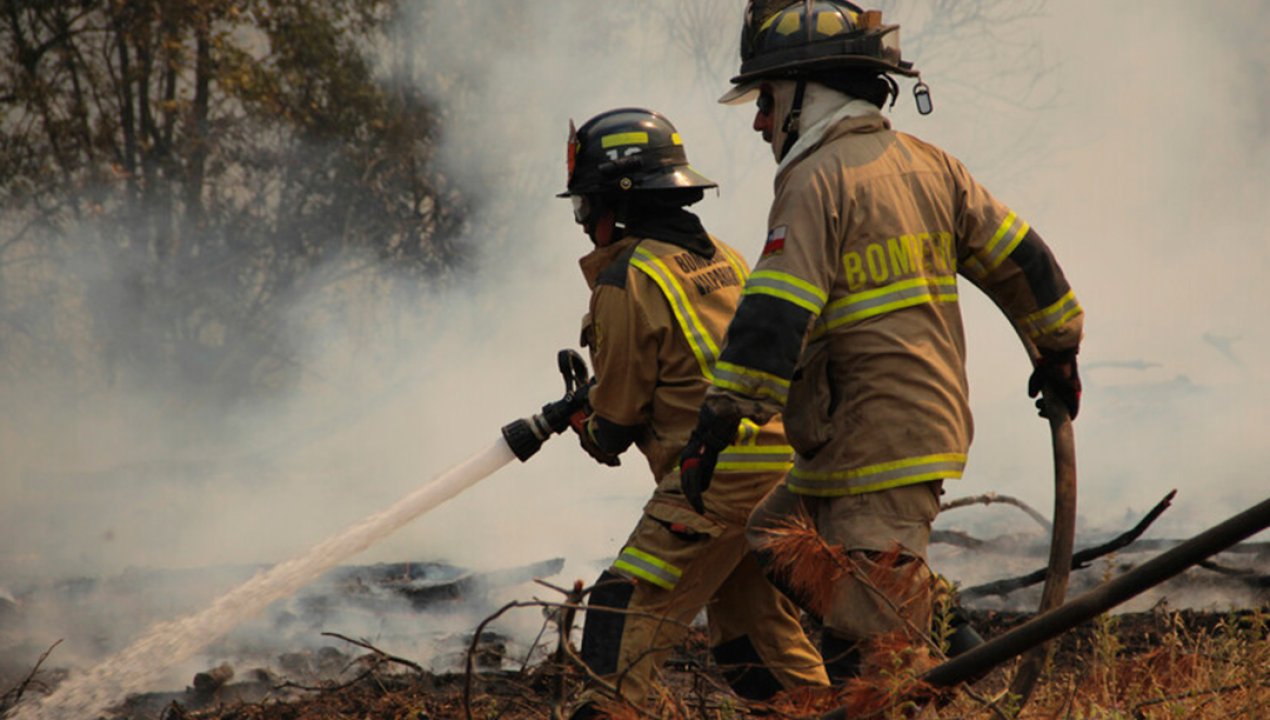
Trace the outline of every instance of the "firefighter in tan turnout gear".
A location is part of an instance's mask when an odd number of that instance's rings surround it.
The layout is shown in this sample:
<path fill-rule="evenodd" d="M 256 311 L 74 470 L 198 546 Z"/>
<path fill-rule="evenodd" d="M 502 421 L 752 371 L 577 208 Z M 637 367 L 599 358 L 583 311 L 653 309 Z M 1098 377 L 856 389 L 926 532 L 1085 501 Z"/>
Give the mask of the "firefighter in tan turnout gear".
<path fill-rule="evenodd" d="M 767 527 L 804 512 L 828 544 L 840 545 L 861 571 L 837 580 L 824 613 L 821 651 L 833 682 L 859 673 L 860 643 L 883 632 L 930 628 L 931 575 L 924 562 L 943 482 L 961 477 L 972 435 L 959 295 L 967 280 L 988 294 L 1012 320 L 1036 358 L 1029 394 L 1048 386 L 1075 417 L 1080 389 L 1075 356 L 1082 332 L 1082 311 L 1049 249 L 1030 225 L 976 182 L 958 159 L 910 135 L 894 131 L 880 110 L 899 90 L 889 73 L 917 76 L 911 64 L 900 59 L 897 27 L 843 0 L 752 1 L 744 19 L 741 71 L 723 102 L 758 101 L 754 127 L 770 143 L 778 163 L 766 242 L 727 334 L 693 438 L 683 453 L 681 483 L 689 499 L 709 488 L 706 498 L 732 481 L 718 472 L 717 455 L 741 422 L 760 422 L 782 411 L 789 441 L 796 451 L 795 464 L 783 483 L 764 500 L 750 521 L 750 540 L 761 550 Z M 919 82 L 915 90 L 922 112 L 930 110 L 927 87 Z M 900 559 L 878 562 L 898 546 Z M 893 588 L 889 598 L 880 598 L 879 587 Z"/>
<path fill-rule="evenodd" d="M 783 477 L 793 456 L 777 417 L 760 424 L 742 422 L 734 441 L 720 451 L 716 470 L 722 480 L 704 516 L 693 511 L 682 497 L 675 466 L 697 418 L 727 326 L 737 307 L 748 266 L 738 253 L 706 232 L 696 215 L 684 209 L 717 185 L 689 166 L 679 134 L 664 116 L 642 109 L 617 109 L 598 115 L 570 133 L 568 190 L 577 220 L 596 246 L 579 263 L 592 294 L 581 342 L 590 349 L 596 382 L 588 391 L 589 415 L 574 415 L 573 425 L 585 450 L 603 464 L 617 465 L 619 455 L 633 443 L 646 458 L 658 486 L 612 566 L 601 575 L 589 597 L 581 653 L 591 670 L 613 684 L 628 701 L 645 707 L 660 667 L 702 608 L 707 608 L 712 653 L 735 691 L 746 699 L 765 699 L 784 688 L 827 685 L 821 659 L 800 628 L 797 607 L 768 583 L 748 549 L 744 524 L 752 509 Z M 573 718 L 599 717 L 600 696 L 590 693 Z"/>

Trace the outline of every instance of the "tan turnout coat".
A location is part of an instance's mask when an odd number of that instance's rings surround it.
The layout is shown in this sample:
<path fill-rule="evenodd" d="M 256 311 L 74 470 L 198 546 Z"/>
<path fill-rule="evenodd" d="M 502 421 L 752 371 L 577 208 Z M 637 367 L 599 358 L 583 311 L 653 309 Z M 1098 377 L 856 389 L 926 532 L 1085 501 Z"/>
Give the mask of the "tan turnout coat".
<path fill-rule="evenodd" d="M 787 435 L 798 454 L 786 486 L 797 494 L 826 497 L 863 493 L 937 479 L 961 477 L 973 431 L 965 369 L 966 348 L 958 297 L 968 281 L 984 290 L 1035 348 L 1074 348 L 1081 338 L 1083 313 L 1049 249 L 1030 226 L 974 180 L 958 159 L 910 135 L 893 131 L 879 112 L 841 120 L 811 149 L 777 175 L 767 243 L 744 289 L 744 299 L 715 372 L 710 403 L 740 402 L 752 418 L 784 410 Z"/>

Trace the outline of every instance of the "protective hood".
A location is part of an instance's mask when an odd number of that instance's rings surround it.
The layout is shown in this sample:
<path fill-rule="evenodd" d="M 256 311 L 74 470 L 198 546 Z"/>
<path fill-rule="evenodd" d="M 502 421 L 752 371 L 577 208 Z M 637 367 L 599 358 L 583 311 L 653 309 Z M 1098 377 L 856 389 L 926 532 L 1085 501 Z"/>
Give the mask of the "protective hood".
<path fill-rule="evenodd" d="M 771 87 L 774 101 L 773 110 L 774 126 L 770 145 L 775 159 L 782 168 L 815 144 L 829 127 L 843 118 L 878 112 L 878 108 L 873 104 L 837 91 L 815 82 L 807 82 L 805 87 L 802 108 L 798 124 L 798 138 L 788 154 L 782 159 L 781 152 L 786 140 L 785 122 L 792 108 L 797 82 L 792 80 L 776 80 L 764 83 Z"/>
<path fill-rule="evenodd" d="M 837 91 L 816 83 L 808 83 L 804 96 L 804 103 L 800 121 L 800 132 L 798 138 L 785 156 L 778 161 L 778 174 L 804 154 L 819 143 L 827 131 L 845 118 L 873 114 L 880 114 L 878 107 L 872 103 Z"/>

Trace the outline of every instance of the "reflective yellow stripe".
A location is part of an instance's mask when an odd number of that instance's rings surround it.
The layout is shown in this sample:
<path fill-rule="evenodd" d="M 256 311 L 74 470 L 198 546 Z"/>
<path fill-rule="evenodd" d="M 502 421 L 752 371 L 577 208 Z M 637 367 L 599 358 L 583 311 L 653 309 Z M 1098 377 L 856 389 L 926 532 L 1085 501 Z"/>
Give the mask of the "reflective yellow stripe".
<path fill-rule="evenodd" d="M 787 472 L 792 467 L 793 447 L 786 445 L 734 445 L 724 449 L 720 454 L 716 466 L 716 472 L 757 472 L 772 471 Z"/>
<path fill-rule="evenodd" d="M 645 580 L 668 590 L 673 589 L 682 575 L 682 570 L 675 566 L 637 548 L 628 546 L 623 549 L 613 567 L 625 575 Z"/>
<path fill-rule="evenodd" d="M 786 401 L 789 389 L 789 381 L 776 375 L 727 362 L 720 361 L 714 367 L 713 386 L 734 391 L 753 398 L 768 397 L 783 405 Z"/>
<path fill-rule="evenodd" d="M 1069 291 L 1056 302 L 1019 320 L 1019 324 L 1030 338 L 1035 339 L 1058 329 L 1075 315 L 1079 314 L 1082 310 L 1074 295 L 1074 291 Z"/>
<path fill-rule="evenodd" d="M 743 418 L 740 423 L 735 445 L 753 445 L 757 444 L 760 428 L 755 422 L 747 418 Z"/>
<path fill-rule="evenodd" d="M 960 453 L 947 453 L 922 456 L 887 462 L 850 470 L 830 472 L 812 472 L 795 468 L 788 477 L 787 484 L 790 491 L 799 494 L 823 497 L 830 497 L 871 492 L 930 480 L 960 478 L 964 470 L 967 455 Z"/>
<path fill-rule="evenodd" d="M 636 145 L 646 145 L 649 141 L 648 133 L 643 131 L 635 131 L 608 135 L 601 137 L 601 145 L 602 149 L 606 149 L 617 146 Z"/>
<path fill-rule="evenodd" d="M 731 250 L 719 245 L 718 247 L 723 253 L 728 262 L 731 264 L 738 278 L 744 283 L 746 282 L 749 274 L 747 267 L 744 261 L 735 255 Z"/>
<path fill-rule="evenodd" d="M 700 320 L 675 276 L 655 254 L 643 247 L 637 247 L 631 263 L 650 277 L 660 287 L 667 298 L 706 379 L 710 381 L 713 377 L 712 370 L 719 352 L 717 344 Z"/>
<path fill-rule="evenodd" d="M 816 31 L 819 35 L 826 36 L 832 36 L 844 32 L 846 26 L 840 16 L 832 12 L 819 12 L 816 18 Z M 849 15 L 854 14 L 848 11 Z"/>
<path fill-rule="evenodd" d="M 767 270 L 758 270 L 749 275 L 742 295 L 763 294 L 779 298 L 805 309 L 818 315 L 827 301 L 827 294 L 822 290 L 811 283 L 786 273 Z"/>
<path fill-rule="evenodd" d="M 1030 226 L 1025 221 L 1019 220 L 1014 212 L 1010 212 L 997 229 L 992 237 L 982 250 L 978 251 L 972 270 L 978 278 L 985 276 L 997 268 L 1013 251 L 1027 234 Z"/>
<path fill-rule="evenodd" d="M 1016 219 L 1016 213 L 1010 211 L 998 227 L 993 236 L 984 247 L 981 254 L 987 257 L 992 255 L 994 247 L 999 243 Z"/>
<path fill-rule="evenodd" d="M 781 35 L 789 35 L 798 31 L 801 27 L 801 18 L 799 14 L 794 12 L 784 12 L 780 14 L 780 20 L 775 29 L 775 32 Z"/>
<path fill-rule="evenodd" d="M 957 302 L 958 298 L 955 275 L 942 277 L 909 279 L 868 291 L 850 294 L 830 303 L 817 323 L 813 337 L 838 327 L 901 309 L 923 304 Z"/>
<path fill-rule="evenodd" d="M 674 132 L 671 136 L 671 141 L 673 145 L 682 145 L 681 137 L 678 132 Z"/>

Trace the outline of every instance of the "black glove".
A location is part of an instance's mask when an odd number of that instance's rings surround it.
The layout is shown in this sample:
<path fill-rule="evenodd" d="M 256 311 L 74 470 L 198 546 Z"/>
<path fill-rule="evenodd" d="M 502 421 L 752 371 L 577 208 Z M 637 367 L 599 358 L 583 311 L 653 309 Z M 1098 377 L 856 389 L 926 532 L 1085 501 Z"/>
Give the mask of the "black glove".
<path fill-rule="evenodd" d="M 1036 399 L 1043 389 L 1048 388 L 1066 408 L 1071 419 L 1075 419 L 1079 409 L 1082 387 L 1078 373 L 1076 357 L 1078 350 L 1074 348 L 1060 351 L 1042 349 L 1028 382 L 1028 396 Z M 1044 417 L 1043 399 L 1037 398 L 1037 406 Z"/>
<path fill-rule="evenodd" d="M 554 433 L 560 433 L 574 423 L 574 418 L 580 414 L 584 417 L 590 414 L 589 391 L 595 382 L 593 378 L 574 389 L 567 391 L 563 398 L 543 406 L 541 415 Z"/>
<path fill-rule="evenodd" d="M 616 454 L 608 452 L 600 447 L 592 433 L 589 425 L 590 417 L 590 409 L 588 405 L 587 407 L 576 412 L 570 417 L 570 425 L 579 438 L 581 447 L 597 462 L 612 467 L 620 466 L 620 457 Z"/>
<path fill-rule="evenodd" d="M 705 514 L 703 495 L 709 488 L 720 452 L 734 441 L 740 421 L 740 416 L 724 417 L 717 415 L 707 406 L 703 405 L 700 411 L 698 423 L 680 456 L 680 484 L 682 492 L 695 511 L 700 514 Z"/>

